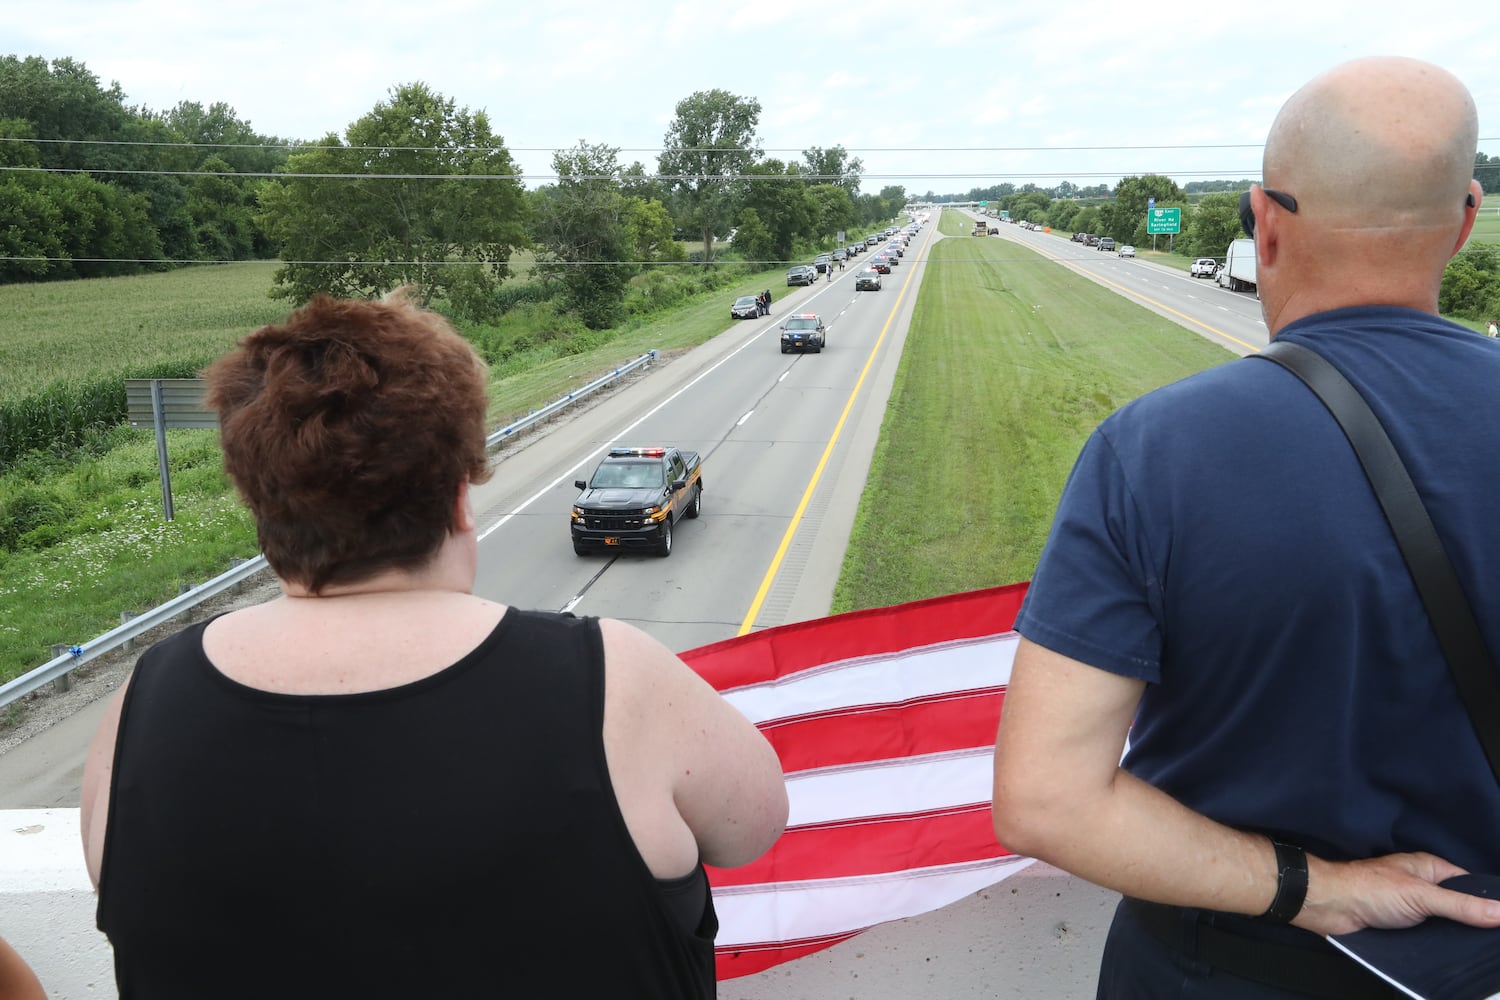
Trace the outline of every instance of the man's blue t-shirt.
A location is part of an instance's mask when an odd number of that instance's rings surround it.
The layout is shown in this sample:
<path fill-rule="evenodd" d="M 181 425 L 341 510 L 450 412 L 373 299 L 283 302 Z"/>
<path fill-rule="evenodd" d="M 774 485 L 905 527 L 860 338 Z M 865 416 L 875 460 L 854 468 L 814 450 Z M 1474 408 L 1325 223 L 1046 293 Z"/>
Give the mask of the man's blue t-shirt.
<path fill-rule="evenodd" d="M 1233 827 L 1279 833 L 1332 860 L 1424 849 L 1477 872 L 1500 872 L 1500 784 L 1491 773 L 1389 528 L 1346 438 L 1318 399 L 1293 374 L 1270 362 L 1247 359 L 1220 366 L 1144 396 L 1113 414 L 1091 435 L 1070 477 L 1016 628 L 1037 644 L 1104 670 L 1147 681 L 1124 766 L 1200 813 Z M 1278 336 L 1314 349 L 1341 370 L 1368 400 L 1406 463 L 1473 605 L 1490 648 L 1500 661 L 1500 603 L 1489 586 L 1500 578 L 1500 343 L 1418 311 L 1362 306 L 1320 314 L 1286 326 Z"/>

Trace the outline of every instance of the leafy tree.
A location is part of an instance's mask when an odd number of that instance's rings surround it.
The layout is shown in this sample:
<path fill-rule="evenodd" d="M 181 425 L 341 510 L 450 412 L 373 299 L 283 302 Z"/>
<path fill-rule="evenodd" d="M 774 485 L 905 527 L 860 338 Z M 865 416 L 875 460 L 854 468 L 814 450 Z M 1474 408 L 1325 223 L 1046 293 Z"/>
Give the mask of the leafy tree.
<path fill-rule="evenodd" d="M 881 189 L 879 196 L 884 204 L 884 210 L 877 221 L 891 218 L 897 215 L 906 204 L 907 198 L 904 187 L 897 185 L 888 185 Z"/>
<path fill-rule="evenodd" d="M 630 278 L 640 269 L 635 260 L 634 236 L 628 224 L 627 199 L 620 191 L 617 147 L 580 142 L 570 149 L 557 151 L 552 158 L 559 182 L 533 199 L 535 241 L 548 257 L 543 270 L 561 277 L 567 305 L 591 328 L 604 328 L 617 322 L 623 311 L 624 294 Z"/>
<path fill-rule="evenodd" d="M 620 171 L 620 188 L 622 193 L 628 197 L 638 198 L 647 201 L 656 201 L 666 206 L 671 196 L 671 185 L 646 172 L 644 165 L 639 161 L 635 161 L 629 166 Z"/>
<path fill-rule="evenodd" d="M 1109 236 L 1121 242 L 1136 242 L 1138 231 L 1143 231 L 1148 202 L 1154 198 L 1156 207 L 1180 206 L 1185 204 L 1186 197 L 1176 182 L 1166 176 L 1149 174 L 1140 177 L 1132 176 L 1123 178 L 1116 187 L 1114 198 L 1101 207 L 1100 234 Z"/>
<path fill-rule="evenodd" d="M 35 130 L 31 123 L 25 120 L 14 118 L 6 119 L 0 118 L 0 139 L 15 140 L 0 142 L 0 166 L 23 167 L 40 167 L 40 158 L 36 143 L 27 141 L 35 138 Z"/>
<path fill-rule="evenodd" d="M 807 189 L 807 194 L 815 207 L 816 215 L 813 232 L 818 237 L 831 238 L 841 231 L 852 229 L 857 221 L 855 205 L 848 191 L 843 187 L 836 184 L 823 183 L 814 185 Z"/>
<path fill-rule="evenodd" d="M 290 154 L 288 141 L 255 133 L 249 122 L 239 119 L 232 107 L 222 102 L 215 102 L 206 109 L 196 102 L 183 101 L 161 117 L 166 128 L 183 142 L 194 145 L 197 170 L 220 169 L 240 173 L 270 173 L 282 168 Z M 215 158 L 226 166 L 208 167 L 207 158 Z"/>
<path fill-rule="evenodd" d="M 1485 194 L 1500 193 L 1500 155 L 1492 156 L 1482 153 L 1477 153 L 1473 178 L 1480 182 L 1482 190 Z"/>
<path fill-rule="evenodd" d="M 1055 230 L 1066 232 L 1076 232 L 1081 231 L 1073 228 L 1075 218 L 1082 212 L 1082 207 L 1073 199 L 1053 201 L 1047 211 L 1046 222 Z"/>
<path fill-rule="evenodd" d="M 67 58 L 51 61 L 35 56 L 22 59 L 12 55 L 0 57 L 0 119 L 13 118 L 30 122 L 35 138 L 45 140 L 122 140 L 132 118 L 117 82 L 106 89 L 83 64 Z M 41 167 L 73 169 L 116 167 L 135 154 L 121 147 L 98 146 L 82 142 L 47 142 L 39 145 Z"/>
<path fill-rule="evenodd" d="M 0 281 L 11 282 L 42 279 L 55 275 L 59 268 L 57 262 L 46 258 L 62 258 L 67 255 L 60 236 L 62 229 L 62 217 L 59 208 L 36 180 L 28 181 L 21 174 L 0 178 L 0 256 L 19 259 L 0 260 Z"/>
<path fill-rule="evenodd" d="M 629 241 L 635 247 L 634 259 L 644 262 L 680 262 L 688 259 L 684 246 L 674 238 L 674 226 L 672 218 L 664 205 L 658 200 L 626 196 L 624 218 Z"/>
<path fill-rule="evenodd" d="M 1238 215 L 1238 194 L 1215 193 L 1204 195 L 1190 214 L 1185 213 L 1184 239 L 1178 246 L 1185 252 L 1193 255 L 1222 257 L 1232 240 L 1242 235 Z"/>
<path fill-rule="evenodd" d="M 1442 313 L 1462 316 L 1472 319 L 1489 319 L 1500 315 L 1500 253 L 1495 247 L 1471 242 L 1447 264 L 1440 289 L 1439 308 Z"/>
<path fill-rule="evenodd" d="M 1073 218 L 1071 223 L 1073 232 L 1084 232 L 1097 234 L 1100 229 L 1100 208 L 1096 206 L 1083 206 Z"/>
<path fill-rule="evenodd" d="M 205 258 L 216 260 L 245 260 L 254 256 L 259 242 L 260 228 L 255 225 L 253 196 L 233 180 L 218 176 L 203 176 L 194 179 L 189 187 L 186 210 L 192 221 L 194 244 Z M 210 157 L 201 163 L 201 170 L 213 172 L 231 172 L 230 163 L 217 157 Z"/>
<path fill-rule="evenodd" d="M 747 168 L 745 188 L 739 216 L 742 228 L 746 210 L 753 209 L 756 214 L 755 219 L 769 232 L 769 241 L 762 254 L 749 259 L 787 262 L 791 260 L 797 241 L 815 236 L 819 222 L 819 207 L 802 178 L 804 174 L 799 164 L 770 159 Z"/>
<path fill-rule="evenodd" d="M 666 132 L 659 160 L 659 172 L 683 198 L 689 223 L 703 236 L 705 260 L 712 261 L 715 233 L 727 229 L 735 207 L 736 179 L 750 168 L 760 156 L 756 131 L 762 107 L 757 99 L 741 97 L 717 88 L 692 94 L 675 105 L 676 116 Z"/>
<path fill-rule="evenodd" d="M 482 281 L 492 291 L 507 274 L 512 250 L 526 244 L 523 193 L 502 138 L 493 134 L 485 111 L 470 112 L 419 82 L 392 88 L 389 97 L 347 129 L 347 146 L 336 134 L 327 135 L 316 148 L 289 157 L 286 180 L 260 188 L 258 221 L 281 246 L 284 265 L 276 272 L 274 295 L 301 303 L 319 291 L 346 297 L 383 293 L 402 284 L 415 284 L 423 301 L 443 291 L 459 271 L 454 262 L 475 262 L 465 282 Z"/>
<path fill-rule="evenodd" d="M 747 206 L 741 209 L 739 214 L 737 230 L 732 243 L 733 248 L 747 261 L 766 261 L 776 257 L 771 230 L 763 222 L 756 208 Z"/>
<path fill-rule="evenodd" d="M 804 161 L 807 173 L 817 182 L 838 185 L 852 198 L 858 194 L 863 167 L 862 159 L 850 157 L 842 145 L 826 148 L 814 146 L 804 151 Z"/>

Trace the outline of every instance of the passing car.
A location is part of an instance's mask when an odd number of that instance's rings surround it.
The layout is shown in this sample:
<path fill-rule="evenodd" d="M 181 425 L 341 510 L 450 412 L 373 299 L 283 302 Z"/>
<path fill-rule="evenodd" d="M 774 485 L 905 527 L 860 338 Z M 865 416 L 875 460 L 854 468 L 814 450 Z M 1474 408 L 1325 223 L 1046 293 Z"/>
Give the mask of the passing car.
<path fill-rule="evenodd" d="M 809 285 L 815 284 L 817 280 L 817 272 L 809 265 L 796 265 L 787 272 L 786 284 L 790 286 Z"/>
<path fill-rule="evenodd" d="M 1218 261 L 1214 258 L 1199 258 L 1194 260 L 1190 266 L 1190 275 L 1195 278 L 1202 277 L 1213 278 L 1218 270 Z"/>
<path fill-rule="evenodd" d="M 816 313 L 799 313 L 788 317 L 781 327 L 780 345 L 782 354 L 795 350 L 802 351 L 821 352 L 826 343 L 826 326 Z"/>
<path fill-rule="evenodd" d="M 758 318 L 760 314 L 759 302 L 756 297 L 747 295 L 738 297 L 731 307 L 731 319 Z"/>
<path fill-rule="evenodd" d="M 872 268 L 860 271 L 856 277 L 855 291 L 882 290 L 882 280 L 880 272 Z"/>
<path fill-rule="evenodd" d="M 1101 251 L 1114 251 L 1116 247 L 1115 241 L 1111 238 L 1107 237 L 1100 237 L 1096 248 Z"/>
<path fill-rule="evenodd" d="M 1118 253 L 1119 257 L 1129 257 L 1134 258 L 1136 255 L 1136 248 L 1132 245 L 1124 245 L 1119 248 Z"/>
<path fill-rule="evenodd" d="M 877 253 L 870 261 L 871 268 L 882 274 L 887 274 L 891 273 L 891 259 L 887 257 L 884 253 Z"/>

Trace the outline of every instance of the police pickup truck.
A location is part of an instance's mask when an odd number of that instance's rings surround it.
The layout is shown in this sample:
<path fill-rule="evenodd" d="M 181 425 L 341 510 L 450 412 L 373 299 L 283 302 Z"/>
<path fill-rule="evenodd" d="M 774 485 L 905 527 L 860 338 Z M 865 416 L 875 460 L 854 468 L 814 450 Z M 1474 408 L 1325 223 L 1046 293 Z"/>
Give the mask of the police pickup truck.
<path fill-rule="evenodd" d="M 612 447 L 588 481 L 576 480 L 574 486 L 582 491 L 573 504 L 571 516 L 571 536 L 575 553 L 582 555 L 598 549 L 625 548 L 646 548 L 665 558 L 671 554 L 674 523 L 682 517 L 697 518 L 701 512 L 703 487 L 699 454 L 670 447 Z"/>

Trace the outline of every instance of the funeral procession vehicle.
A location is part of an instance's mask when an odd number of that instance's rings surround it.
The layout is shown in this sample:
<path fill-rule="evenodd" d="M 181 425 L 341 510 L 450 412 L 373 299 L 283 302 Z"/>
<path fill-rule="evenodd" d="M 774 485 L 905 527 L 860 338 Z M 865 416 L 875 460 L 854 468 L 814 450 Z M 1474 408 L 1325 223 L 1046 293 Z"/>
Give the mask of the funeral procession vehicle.
<path fill-rule="evenodd" d="M 799 313 L 791 316 L 782 324 L 780 337 L 781 353 L 787 353 L 794 350 L 820 352 L 826 344 L 826 326 L 816 313 Z"/>
<path fill-rule="evenodd" d="M 581 491 L 571 510 L 571 535 L 575 553 L 582 555 L 600 549 L 644 548 L 664 557 L 671 555 L 674 523 L 683 517 L 697 518 L 701 512 L 703 487 L 699 453 L 671 447 L 612 447 L 588 481 L 576 480 L 574 486 Z"/>

